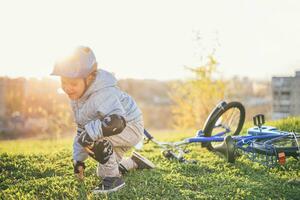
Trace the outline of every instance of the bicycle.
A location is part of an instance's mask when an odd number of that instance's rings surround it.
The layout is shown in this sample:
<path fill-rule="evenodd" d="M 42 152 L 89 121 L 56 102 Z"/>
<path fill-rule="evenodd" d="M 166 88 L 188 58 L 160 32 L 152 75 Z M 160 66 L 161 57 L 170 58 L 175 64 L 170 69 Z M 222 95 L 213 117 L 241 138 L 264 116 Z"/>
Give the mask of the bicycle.
<path fill-rule="evenodd" d="M 267 166 L 273 166 L 276 164 L 284 164 L 286 160 L 286 157 L 300 158 L 300 136 L 298 133 L 281 131 L 274 127 L 262 125 L 266 122 L 263 114 L 259 114 L 253 117 L 254 127 L 249 128 L 246 135 L 239 136 L 245 121 L 245 107 L 239 102 L 229 102 L 221 101 L 211 112 L 205 122 L 203 129 L 197 131 L 195 137 L 187 138 L 181 141 L 173 142 L 164 142 L 156 140 L 147 130 L 144 130 L 144 134 L 148 142 L 150 141 L 156 144 L 162 149 L 162 153 L 165 158 L 178 160 L 180 162 L 188 163 L 190 162 L 195 163 L 196 161 L 184 159 L 184 155 L 190 151 L 186 150 L 186 146 L 192 143 L 199 143 L 210 151 L 216 152 L 222 155 L 229 163 L 234 163 L 237 156 L 242 153 L 246 154 L 251 160 L 259 162 Z"/>

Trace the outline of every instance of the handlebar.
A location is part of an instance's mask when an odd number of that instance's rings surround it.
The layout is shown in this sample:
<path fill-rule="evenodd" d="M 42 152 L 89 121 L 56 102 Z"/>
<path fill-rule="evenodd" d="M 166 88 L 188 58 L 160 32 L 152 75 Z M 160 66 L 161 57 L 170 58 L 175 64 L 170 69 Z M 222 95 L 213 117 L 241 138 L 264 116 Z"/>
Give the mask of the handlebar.
<path fill-rule="evenodd" d="M 161 148 L 163 149 L 162 153 L 165 158 L 170 159 L 174 159 L 184 163 L 196 163 L 196 161 L 192 160 L 188 160 L 183 157 L 184 154 L 189 152 L 190 151 L 180 148 L 181 145 L 184 145 L 188 143 L 188 141 L 173 142 L 164 142 L 156 141 L 152 135 L 146 130 L 144 128 L 144 134 L 148 140 L 149 142 L 150 140 L 153 142 Z M 171 150 L 174 150 L 179 153 L 178 154 L 173 151 Z"/>

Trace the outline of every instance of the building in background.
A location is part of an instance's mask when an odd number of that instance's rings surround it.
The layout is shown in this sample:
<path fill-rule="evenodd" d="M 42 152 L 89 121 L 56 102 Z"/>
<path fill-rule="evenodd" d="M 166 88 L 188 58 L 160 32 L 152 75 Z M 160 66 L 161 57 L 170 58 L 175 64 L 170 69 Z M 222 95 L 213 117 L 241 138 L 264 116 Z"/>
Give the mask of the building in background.
<path fill-rule="evenodd" d="M 296 75 L 293 77 L 272 77 L 272 82 L 273 108 L 272 117 L 273 119 L 277 119 L 284 118 L 290 116 L 299 116 L 300 114 L 300 71 L 296 71 Z"/>

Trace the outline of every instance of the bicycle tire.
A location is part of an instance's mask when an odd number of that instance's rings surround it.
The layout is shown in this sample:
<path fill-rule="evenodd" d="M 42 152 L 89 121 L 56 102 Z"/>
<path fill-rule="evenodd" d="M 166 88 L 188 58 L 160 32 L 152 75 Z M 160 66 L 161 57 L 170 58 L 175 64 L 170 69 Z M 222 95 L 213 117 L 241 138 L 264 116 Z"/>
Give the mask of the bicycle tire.
<path fill-rule="evenodd" d="M 213 130 L 215 127 L 215 125 L 220 118 L 226 113 L 230 110 L 237 109 L 239 113 L 239 116 L 237 126 L 235 130 L 232 134 L 227 134 L 230 135 L 238 135 L 242 129 L 243 125 L 245 121 L 245 109 L 243 105 L 239 102 L 237 102 L 233 101 L 235 102 L 223 103 L 221 108 L 217 109 L 214 109 L 207 119 L 203 129 L 204 135 L 205 137 L 209 137 L 213 136 Z M 206 142 L 203 146 L 207 148 L 208 150 L 213 151 L 214 151 L 214 144 L 213 146 L 211 142 Z"/>
<path fill-rule="evenodd" d="M 269 140 L 264 140 L 254 141 L 251 146 L 251 147 L 255 152 L 266 155 L 273 156 L 278 156 L 278 153 L 284 152 L 286 156 L 299 157 L 300 155 L 299 147 L 296 143 L 293 145 L 285 145 L 289 143 L 285 143 L 284 145 L 284 141 L 292 142 L 296 139 L 293 137 L 289 137 L 281 139 L 277 140 L 282 143 L 281 144 L 277 144 L 276 141 L 267 145 L 266 145 L 263 143 Z M 297 134 L 296 138 L 300 143 L 300 136 L 298 135 Z"/>

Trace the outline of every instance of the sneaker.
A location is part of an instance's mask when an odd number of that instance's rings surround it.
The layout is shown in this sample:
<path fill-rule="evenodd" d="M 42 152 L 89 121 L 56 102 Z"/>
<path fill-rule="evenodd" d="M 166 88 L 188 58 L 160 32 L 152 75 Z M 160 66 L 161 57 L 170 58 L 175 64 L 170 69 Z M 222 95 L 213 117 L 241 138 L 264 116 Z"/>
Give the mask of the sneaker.
<path fill-rule="evenodd" d="M 105 177 L 104 179 L 103 177 L 102 183 L 92 191 L 94 194 L 101 193 L 107 193 L 114 192 L 120 189 L 125 186 L 125 183 L 122 177 Z"/>
<path fill-rule="evenodd" d="M 149 160 L 136 152 L 133 152 L 132 156 L 131 157 L 131 158 L 137 165 L 138 166 L 137 169 L 154 169 L 155 167 L 155 165 Z"/>

